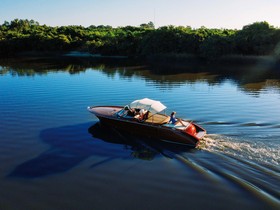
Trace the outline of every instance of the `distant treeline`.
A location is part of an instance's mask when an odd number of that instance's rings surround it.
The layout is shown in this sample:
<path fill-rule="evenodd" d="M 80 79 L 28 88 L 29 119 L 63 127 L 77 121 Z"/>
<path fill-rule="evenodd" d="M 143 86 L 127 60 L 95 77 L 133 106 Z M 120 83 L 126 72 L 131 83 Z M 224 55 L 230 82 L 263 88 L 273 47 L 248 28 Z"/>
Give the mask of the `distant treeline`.
<path fill-rule="evenodd" d="M 79 26 L 69 26 L 53 27 L 45 25 L 41 25 L 37 22 L 33 20 L 28 20 L 16 19 L 10 22 L 6 21 L 0 26 L 0 56 L 12 56 L 22 52 L 51 52 L 56 53 L 72 51 L 88 52 L 93 54 L 108 55 L 137 56 L 146 56 L 162 54 L 178 54 L 193 55 L 210 59 L 219 57 L 223 55 L 273 55 L 280 56 L 280 29 L 272 26 L 266 22 L 257 22 L 244 26 L 241 30 L 223 29 L 210 29 L 203 27 L 196 29 L 190 27 L 176 26 L 166 26 L 155 29 L 153 22 L 142 24 L 138 27 L 132 26 L 120 27 L 114 28 L 110 26 L 91 26 L 87 27 Z"/>

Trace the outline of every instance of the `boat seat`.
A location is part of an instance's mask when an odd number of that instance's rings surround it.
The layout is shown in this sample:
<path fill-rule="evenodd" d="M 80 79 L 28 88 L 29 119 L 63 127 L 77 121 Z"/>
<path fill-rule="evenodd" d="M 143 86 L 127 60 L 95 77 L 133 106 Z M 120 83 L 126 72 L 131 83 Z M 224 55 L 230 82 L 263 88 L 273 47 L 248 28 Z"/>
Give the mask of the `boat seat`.
<path fill-rule="evenodd" d="M 164 126 L 173 128 L 181 130 L 185 130 L 190 124 L 189 122 L 183 121 L 182 121 L 184 125 L 185 126 L 181 125 L 182 124 L 178 122 L 175 124 L 169 124 L 169 123 L 164 125 Z"/>
<path fill-rule="evenodd" d="M 145 122 L 157 124 L 164 124 L 169 122 L 170 118 L 171 117 L 161 114 L 156 114 L 152 115 L 150 112 L 148 115 L 148 117 Z"/>

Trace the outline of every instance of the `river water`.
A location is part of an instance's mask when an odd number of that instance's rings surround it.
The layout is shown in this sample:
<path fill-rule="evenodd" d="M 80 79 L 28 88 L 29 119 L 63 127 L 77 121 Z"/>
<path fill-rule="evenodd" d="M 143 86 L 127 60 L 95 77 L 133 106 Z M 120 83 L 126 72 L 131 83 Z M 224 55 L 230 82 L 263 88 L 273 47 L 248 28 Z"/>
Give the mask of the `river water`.
<path fill-rule="evenodd" d="M 212 67 L 198 71 L 194 68 L 191 73 L 159 74 L 145 66 L 120 64 L 96 64 L 81 62 L 64 62 L 4 61 L 0 66 L 0 209 L 160 209 L 245 209 L 280 209 L 280 79 L 279 72 L 251 66 L 242 70 L 225 67 L 213 71 Z M 108 130 L 98 123 L 98 119 L 89 113 L 86 108 L 91 105 L 125 105 L 134 100 L 146 97 L 160 101 L 168 107 L 168 113 L 176 109 L 177 117 L 192 120 L 206 129 L 208 134 L 196 149 L 179 148 L 157 142 L 151 142 L 135 137 L 124 137 L 118 133 Z"/>

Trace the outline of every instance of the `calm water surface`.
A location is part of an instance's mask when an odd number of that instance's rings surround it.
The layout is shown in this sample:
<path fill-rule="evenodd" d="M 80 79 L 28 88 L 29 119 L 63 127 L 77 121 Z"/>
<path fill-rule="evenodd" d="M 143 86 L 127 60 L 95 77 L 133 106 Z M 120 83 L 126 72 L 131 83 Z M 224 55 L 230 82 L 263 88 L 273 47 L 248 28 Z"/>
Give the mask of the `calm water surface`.
<path fill-rule="evenodd" d="M 279 72 L 270 72 L 265 69 L 238 71 L 230 71 L 224 76 L 217 71 L 210 73 L 206 70 L 194 73 L 160 74 L 152 73 L 144 66 L 72 64 L 7 62 L 0 65 L 0 209 L 207 209 L 280 209 L 280 185 L 280 81 Z M 131 101 L 146 97 L 161 101 L 169 108 L 167 113 L 176 110 L 178 117 L 195 121 L 206 129 L 208 133 L 197 149 L 185 149 L 133 137 L 128 137 L 98 125 L 98 119 L 87 112 L 86 107 L 90 105 L 125 105 Z"/>

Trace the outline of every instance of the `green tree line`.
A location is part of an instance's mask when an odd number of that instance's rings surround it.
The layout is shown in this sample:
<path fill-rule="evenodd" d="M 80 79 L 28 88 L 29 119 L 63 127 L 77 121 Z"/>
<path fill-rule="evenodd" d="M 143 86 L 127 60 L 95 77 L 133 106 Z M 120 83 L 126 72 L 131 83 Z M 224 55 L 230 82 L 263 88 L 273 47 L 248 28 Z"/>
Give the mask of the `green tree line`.
<path fill-rule="evenodd" d="M 0 56 L 11 56 L 23 52 L 63 52 L 74 51 L 87 52 L 95 54 L 108 55 L 141 56 L 147 56 L 159 54 L 187 54 L 199 56 L 205 58 L 216 58 L 223 55 L 280 55 L 280 29 L 272 26 L 266 22 L 257 22 L 244 26 L 241 30 L 225 29 L 209 29 L 205 27 L 194 29 L 188 26 L 165 26 L 156 29 L 152 22 L 138 26 L 128 26 L 115 28 L 103 25 L 97 26 L 92 25 L 88 27 L 78 26 L 69 26 L 53 27 L 45 25 L 41 25 L 37 22 L 33 20 L 16 19 L 10 22 L 6 21 L 0 26 Z"/>

